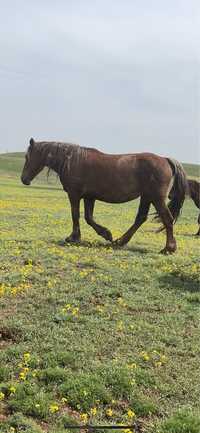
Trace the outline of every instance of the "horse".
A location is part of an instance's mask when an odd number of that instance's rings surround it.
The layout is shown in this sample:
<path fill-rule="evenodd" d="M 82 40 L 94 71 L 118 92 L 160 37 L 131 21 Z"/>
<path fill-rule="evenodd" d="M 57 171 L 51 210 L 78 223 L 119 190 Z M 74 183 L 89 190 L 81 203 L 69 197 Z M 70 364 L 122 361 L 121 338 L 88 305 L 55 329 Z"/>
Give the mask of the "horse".
<path fill-rule="evenodd" d="M 198 209 L 200 209 L 200 182 L 196 181 L 198 180 L 188 179 L 189 193 L 190 198 L 192 199 Z M 199 227 L 197 232 L 196 235 L 196 236 L 200 236 L 200 212 L 198 218 L 198 223 Z"/>
<path fill-rule="evenodd" d="M 71 214 L 73 225 L 72 232 L 64 241 L 74 243 L 80 242 L 81 236 L 79 221 L 80 217 L 80 200 L 84 199 L 84 214 L 86 222 L 101 236 L 106 240 L 111 242 L 116 247 L 126 245 L 141 225 L 146 221 L 151 203 L 153 204 L 166 230 L 166 246 L 160 251 L 164 254 L 173 253 L 177 250 L 176 242 L 173 232 L 173 225 L 179 215 L 184 202 L 187 188 L 187 179 L 183 167 L 178 161 L 151 153 L 115 154 L 107 154 L 95 149 L 81 146 L 77 144 L 58 142 L 43 141 L 37 142 L 31 137 L 25 157 L 25 162 L 21 176 L 22 183 L 28 185 L 45 167 L 56 172 L 60 180 L 64 190 L 68 195 L 71 207 Z M 110 230 L 102 226 L 95 221 L 93 216 L 95 201 L 97 200 L 109 203 L 123 203 L 139 198 L 140 202 L 137 214 L 134 222 L 122 236 L 114 241 Z M 165 202 L 170 189 L 172 197 L 168 205 Z"/>

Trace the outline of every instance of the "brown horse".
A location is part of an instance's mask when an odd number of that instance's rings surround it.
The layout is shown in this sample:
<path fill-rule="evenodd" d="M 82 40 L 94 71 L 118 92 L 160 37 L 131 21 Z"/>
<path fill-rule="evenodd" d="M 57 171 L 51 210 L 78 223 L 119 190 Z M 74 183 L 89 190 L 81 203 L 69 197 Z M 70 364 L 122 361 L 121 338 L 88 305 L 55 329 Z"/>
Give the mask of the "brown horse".
<path fill-rule="evenodd" d="M 200 208 L 200 182 L 196 181 L 197 180 L 188 179 L 189 193 L 190 198 L 191 198 L 197 207 L 199 210 Z M 200 214 L 199 212 L 198 220 L 199 228 L 196 234 L 198 236 L 200 236 Z"/>
<path fill-rule="evenodd" d="M 80 207 L 80 200 L 84 199 L 85 216 L 86 222 L 100 235 L 114 244 L 121 246 L 127 243 L 147 218 L 150 205 L 153 204 L 166 230 L 166 245 L 162 253 L 173 253 L 176 249 L 176 241 L 173 235 L 173 224 L 178 217 L 184 201 L 187 187 L 187 180 L 182 166 L 176 161 L 149 153 L 113 155 L 103 153 L 97 150 L 68 143 L 52 142 L 35 142 L 32 137 L 27 151 L 25 164 L 20 178 L 25 185 L 29 185 L 34 178 L 45 166 L 55 171 L 59 177 L 64 189 L 67 193 L 70 201 L 73 225 L 72 233 L 65 242 L 76 242 L 80 241 L 79 211 Z M 135 221 L 124 235 L 113 242 L 112 235 L 108 229 L 96 223 L 93 218 L 95 200 L 111 203 L 122 203 L 130 201 L 140 197 L 140 204 Z M 172 197 L 168 206 L 164 203 L 170 189 Z"/>

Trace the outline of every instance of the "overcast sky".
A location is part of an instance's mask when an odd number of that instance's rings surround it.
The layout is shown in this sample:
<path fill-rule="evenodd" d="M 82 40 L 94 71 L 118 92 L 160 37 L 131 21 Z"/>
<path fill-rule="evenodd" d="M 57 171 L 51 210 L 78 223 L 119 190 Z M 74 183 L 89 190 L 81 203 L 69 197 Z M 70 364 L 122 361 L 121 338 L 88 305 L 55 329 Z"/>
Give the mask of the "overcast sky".
<path fill-rule="evenodd" d="M 200 45 L 199 24 L 200 4 L 199 0 L 53 0 L 0 0 L 0 133 L 0 152 L 25 150 L 31 135 L 37 140 L 52 140 L 69 141 L 97 148 L 110 153 L 117 153 L 149 151 L 177 158 L 184 162 L 200 162 L 198 147 L 199 141 L 199 112 L 198 99 L 199 49 Z"/>

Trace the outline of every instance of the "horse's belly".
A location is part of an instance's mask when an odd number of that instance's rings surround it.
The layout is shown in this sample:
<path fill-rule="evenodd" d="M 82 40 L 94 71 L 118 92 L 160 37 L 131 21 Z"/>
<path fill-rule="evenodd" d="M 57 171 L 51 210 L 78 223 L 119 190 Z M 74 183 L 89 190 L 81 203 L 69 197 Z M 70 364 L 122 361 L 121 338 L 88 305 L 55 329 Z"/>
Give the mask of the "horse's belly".
<path fill-rule="evenodd" d="M 127 193 L 118 193 L 117 191 L 112 193 L 96 194 L 96 196 L 92 198 L 94 198 L 97 200 L 109 203 L 124 203 L 135 199 L 139 197 L 141 195 L 137 192 Z"/>

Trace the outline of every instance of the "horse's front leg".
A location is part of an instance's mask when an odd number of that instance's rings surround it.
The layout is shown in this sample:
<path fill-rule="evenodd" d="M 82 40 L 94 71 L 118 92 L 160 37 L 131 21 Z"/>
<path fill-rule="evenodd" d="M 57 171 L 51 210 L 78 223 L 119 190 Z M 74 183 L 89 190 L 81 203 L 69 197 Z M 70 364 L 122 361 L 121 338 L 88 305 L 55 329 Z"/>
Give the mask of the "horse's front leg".
<path fill-rule="evenodd" d="M 94 199 L 84 199 L 85 217 L 86 222 L 92 227 L 93 227 L 96 232 L 105 239 L 111 242 L 112 242 L 112 235 L 111 233 L 107 228 L 100 225 L 95 222 L 93 218 L 93 214 L 95 201 Z"/>
<path fill-rule="evenodd" d="M 80 218 L 80 197 L 74 195 L 70 195 L 69 193 L 69 198 L 71 207 L 71 211 L 73 226 L 72 232 L 69 237 L 66 238 L 65 241 L 68 242 L 76 243 L 79 242 L 81 237 L 79 220 Z"/>

